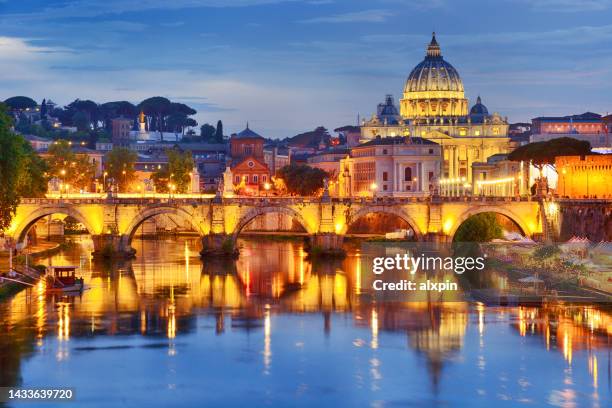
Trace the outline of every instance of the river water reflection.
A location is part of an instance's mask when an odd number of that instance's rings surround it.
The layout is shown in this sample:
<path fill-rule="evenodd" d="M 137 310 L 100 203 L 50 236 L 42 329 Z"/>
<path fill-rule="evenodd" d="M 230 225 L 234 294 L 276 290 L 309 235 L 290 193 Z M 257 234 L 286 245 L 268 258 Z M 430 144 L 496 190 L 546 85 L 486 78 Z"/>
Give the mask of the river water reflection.
<path fill-rule="evenodd" d="M 73 386 L 79 407 L 118 406 L 134 407 L 205 406 L 483 406 L 517 406 L 603 407 L 611 405 L 610 346 L 612 315 L 604 306 L 551 306 L 543 308 L 507 307 L 491 308 L 468 302 L 428 302 L 378 303 L 369 301 L 367 288 L 363 288 L 358 250 L 350 248 L 346 260 L 313 265 L 307 261 L 301 243 L 243 239 L 240 259 L 235 263 L 199 261 L 197 239 L 182 239 L 134 241 L 138 254 L 134 261 L 115 264 L 92 263 L 86 242 L 42 261 L 58 265 L 78 264 L 88 288 L 81 296 L 68 298 L 46 297 L 42 286 L 26 290 L 0 305 L 0 386 Z"/>

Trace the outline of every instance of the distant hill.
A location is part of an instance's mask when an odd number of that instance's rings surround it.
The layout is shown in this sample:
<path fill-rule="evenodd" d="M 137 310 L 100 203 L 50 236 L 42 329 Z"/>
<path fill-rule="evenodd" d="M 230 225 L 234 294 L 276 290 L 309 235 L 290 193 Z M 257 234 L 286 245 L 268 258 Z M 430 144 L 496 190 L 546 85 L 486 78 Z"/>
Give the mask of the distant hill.
<path fill-rule="evenodd" d="M 315 129 L 311 131 L 305 132 L 286 139 L 287 143 L 291 146 L 298 147 L 317 147 L 322 140 L 327 146 L 329 144 L 330 136 L 327 129 L 322 126 L 320 126 Z"/>

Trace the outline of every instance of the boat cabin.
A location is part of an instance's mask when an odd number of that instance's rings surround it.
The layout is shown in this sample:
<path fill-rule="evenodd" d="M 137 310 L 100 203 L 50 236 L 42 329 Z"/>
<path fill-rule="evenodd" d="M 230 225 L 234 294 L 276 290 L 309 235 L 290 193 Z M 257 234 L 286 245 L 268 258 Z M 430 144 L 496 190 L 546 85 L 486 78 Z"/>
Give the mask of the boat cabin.
<path fill-rule="evenodd" d="M 70 286 L 75 284 L 77 279 L 76 276 L 76 272 L 77 266 L 50 266 L 49 271 L 52 277 L 63 285 L 66 286 Z"/>

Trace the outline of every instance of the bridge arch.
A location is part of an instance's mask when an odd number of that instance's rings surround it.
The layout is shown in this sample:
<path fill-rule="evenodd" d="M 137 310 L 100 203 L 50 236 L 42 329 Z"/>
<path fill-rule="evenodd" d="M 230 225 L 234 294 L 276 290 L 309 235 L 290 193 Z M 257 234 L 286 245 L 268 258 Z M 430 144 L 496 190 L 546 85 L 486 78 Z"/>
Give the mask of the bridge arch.
<path fill-rule="evenodd" d="M 232 234 L 232 239 L 235 244 L 238 236 L 242 229 L 258 216 L 270 213 L 279 213 L 287 215 L 291 217 L 301 225 L 307 233 L 312 234 L 314 233 L 305 218 L 297 211 L 292 208 L 283 206 L 272 206 L 268 207 L 254 207 L 248 210 L 245 214 L 241 216 Z"/>
<path fill-rule="evenodd" d="M 90 235 L 94 235 L 97 231 L 94 224 L 84 215 L 78 210 L 71 206 L 53 206 L 49 207 L 44 207 L 38 208 L 25 216 L 18 224 L 14 231 L 13 236 L 18 243 L 22 243 L 31 227 L 39 220 L 47 216 L 55 214 L 61 214 L 73 217 L 80 223 L 84 225 Z"/>
<path fill-rule="evenodd" d="M 173 215 L 187 220 L 191 225 L 200 235 L 204 234 L 202 225 L 195 220 L 193 214 L 183 208 L 165 205 L 161 206 L 149 207 L 139 212 L 132 220 L 126 229 L 123 235 L 125 240 L 125 244 L 129 245 L 131 243 L 132 239 L 138 228 L 143 222 L 153 217 L 166 214 Z"/>
<path fill-rule="evenodd" d="M 416 239 L 420 241 L 423 236 L 423 231 L 420 230 L 419 225 L 414 218 L 409 215 L 406 211 L 401 208 L 389 206 L 363 206 L 353 213 L 351 213 L 348 221 L 341 232 L 345 234 L 349 227 L 362 217 L 370 214 L 379 213 L 393 215 L 405 221 L 414 232 Z"/>
<path fill-rule="evenodd" d="M 475 215 L 483 213 L 491 213 L 503 215 L 516 224 L 519 228 L 523 236 L 531 237 L 531 228 L 524 219 L 514 212 L 503 207 L 491 206 L 482 206 L 467 210 L 460 215 L 447 233 L 451 241 L 454 240 L 455 235 L 460 226 L 469 218 Z"/>

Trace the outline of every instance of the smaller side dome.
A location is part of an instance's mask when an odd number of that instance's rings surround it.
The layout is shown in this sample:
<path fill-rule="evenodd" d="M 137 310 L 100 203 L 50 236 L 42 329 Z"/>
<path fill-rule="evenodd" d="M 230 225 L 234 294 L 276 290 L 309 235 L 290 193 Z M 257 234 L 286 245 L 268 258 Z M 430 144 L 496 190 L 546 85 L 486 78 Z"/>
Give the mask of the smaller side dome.
<path fill-rule="evenodd" d="M 489 114 L 488 111 L 487 107 L 483 104 L 482 103 L 481 98 L 479 95 L 477 98 L 476 104 L 471 107 L 470 111 L 470 115 L 474 115 L 485 116 Z"/>

